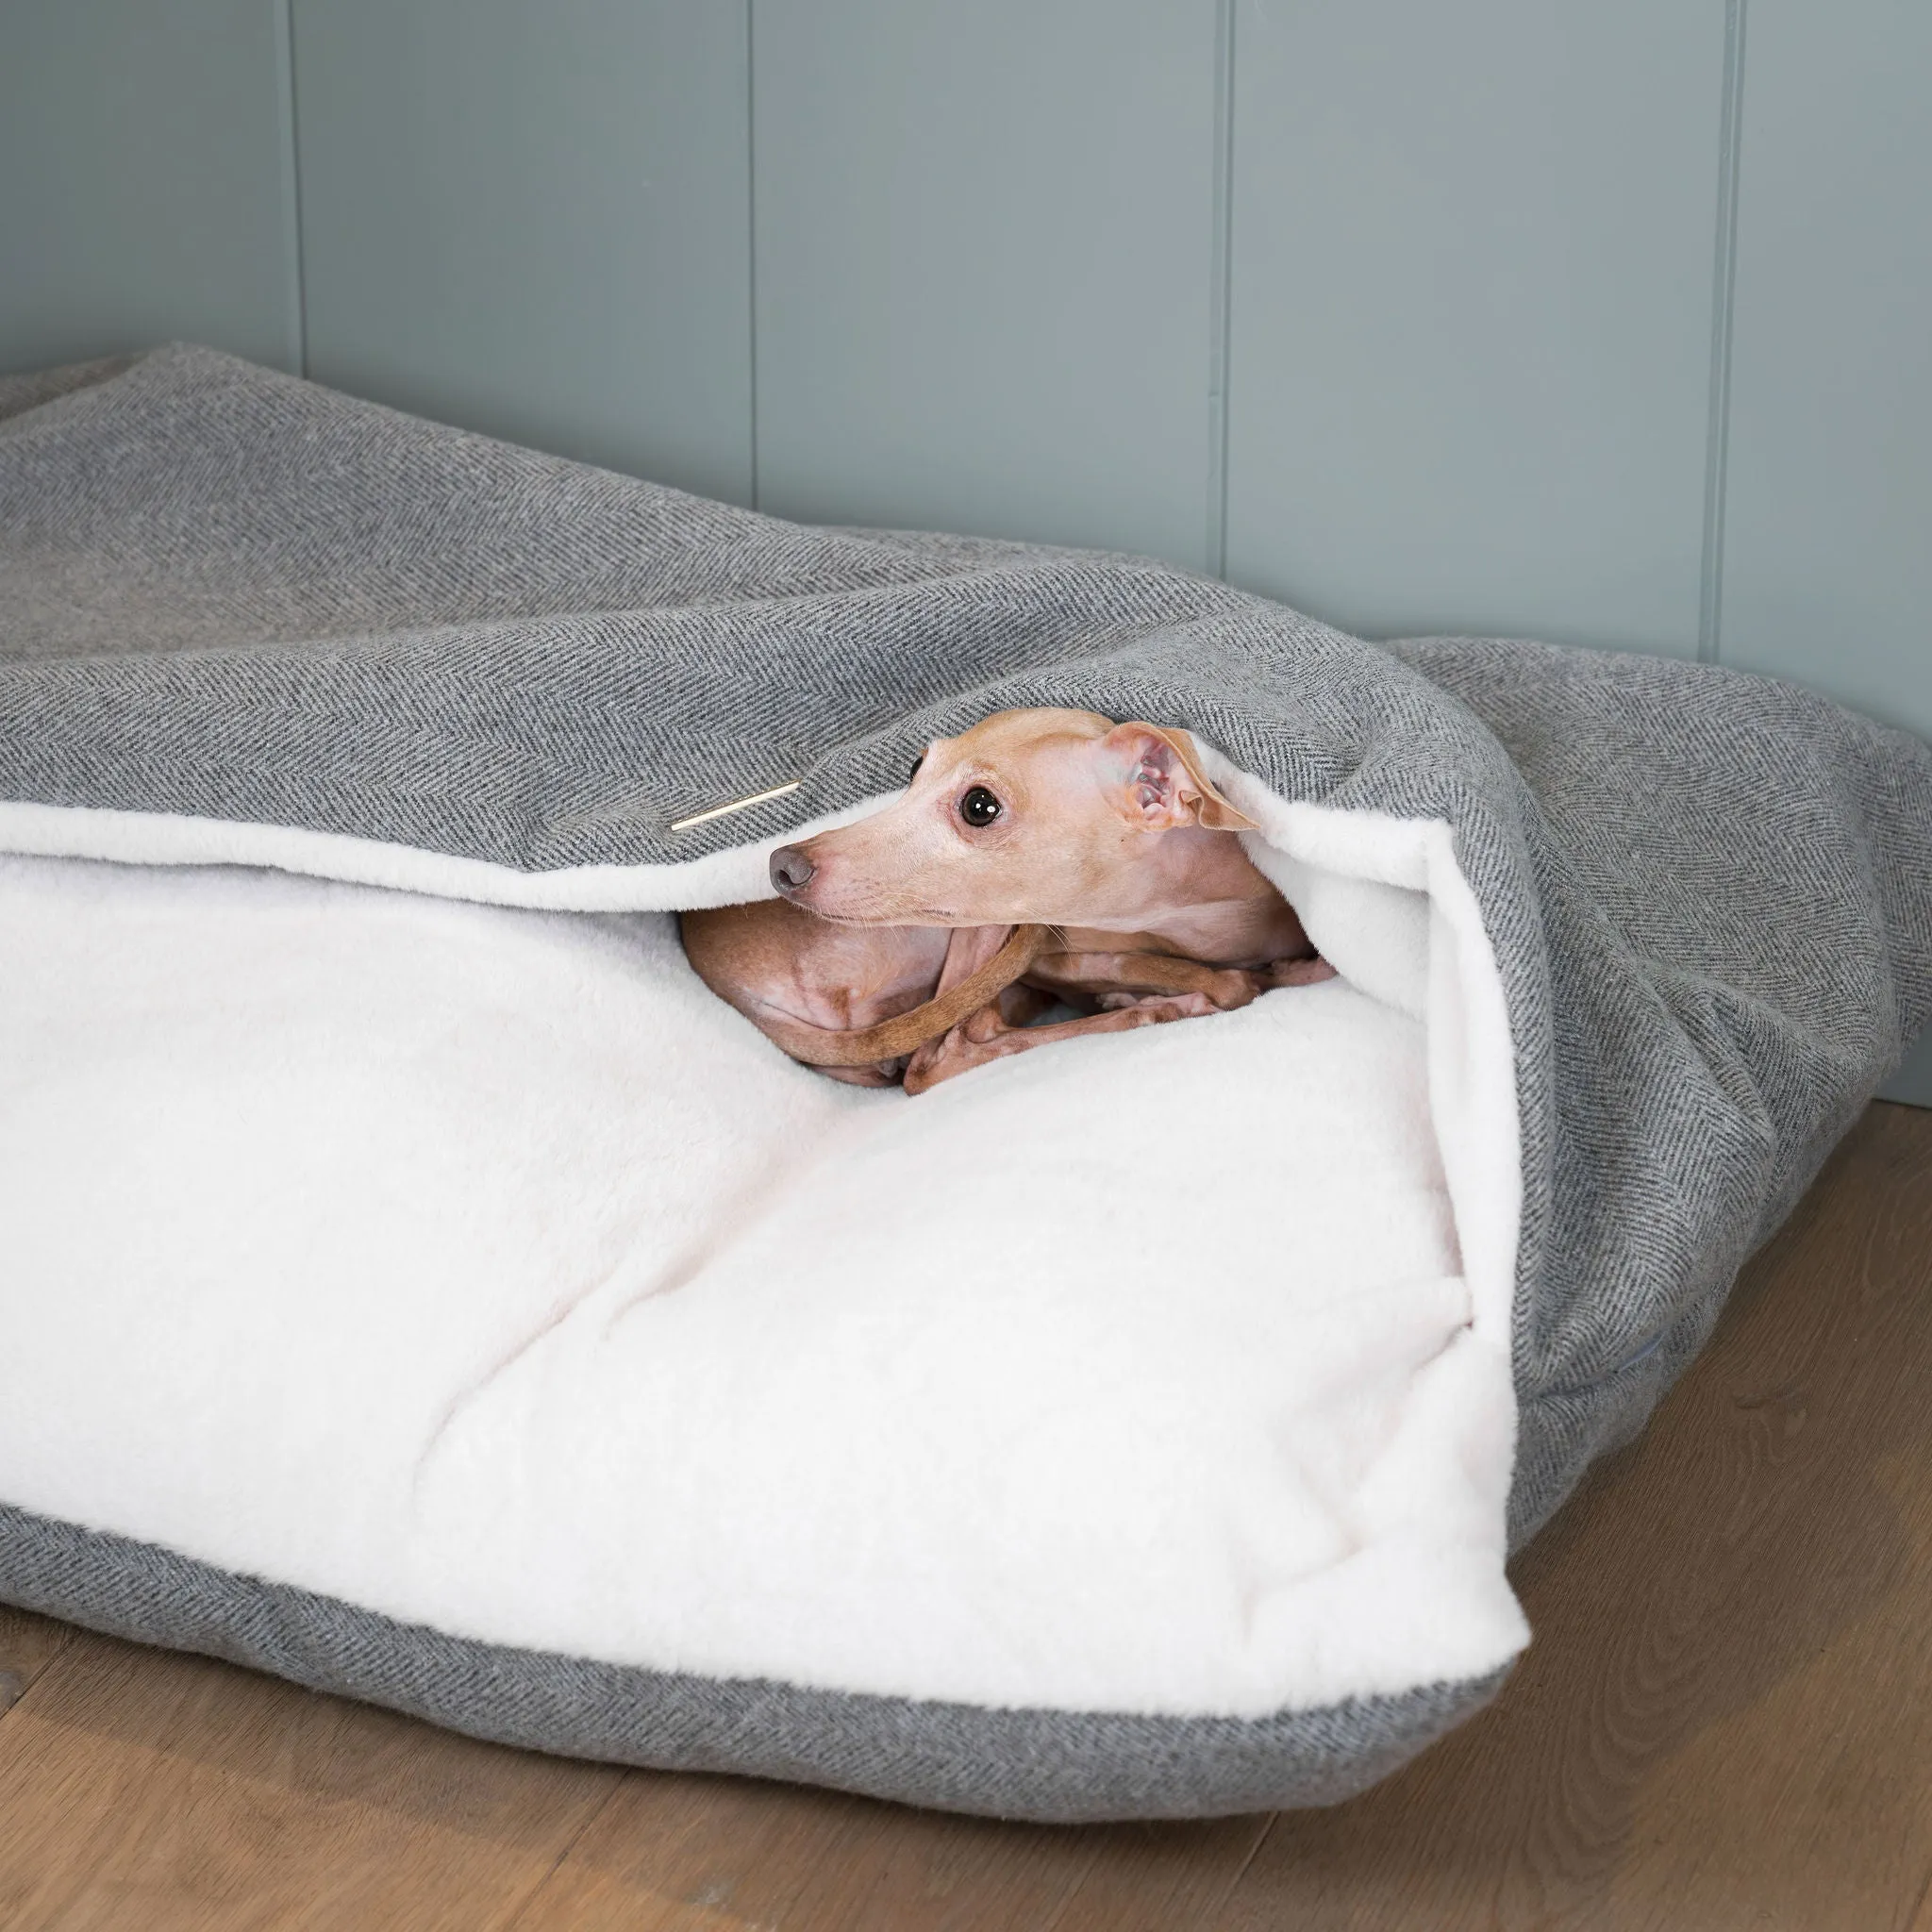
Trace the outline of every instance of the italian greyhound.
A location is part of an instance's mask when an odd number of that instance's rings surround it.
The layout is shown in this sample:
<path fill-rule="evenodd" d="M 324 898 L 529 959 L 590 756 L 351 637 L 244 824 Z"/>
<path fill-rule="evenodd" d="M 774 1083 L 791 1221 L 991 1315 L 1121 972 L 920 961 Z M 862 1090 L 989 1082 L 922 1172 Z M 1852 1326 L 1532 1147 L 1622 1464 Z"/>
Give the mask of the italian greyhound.
<path fill-rule="evenodd" d="M 701 978 L 793 1056 L 841 1077 L 919 1091 L 976 1065 L 1058 1041 L 1244 1007 L 1265 990 L 1330 978 L 1291 908 L 1230 835 L 1257 828 L 1208 781 L 1187 732 L 1072 710 L 1030 709 L 998 713 L 958 737 L 928 745 L 903 797 L 862 822 L 774 852 L 769 873 L 781 900 L 684 916 L 685 948 Z M 1033 1024 L 1058 1001 L 1076 1008 L 1074 1019 Z"/>

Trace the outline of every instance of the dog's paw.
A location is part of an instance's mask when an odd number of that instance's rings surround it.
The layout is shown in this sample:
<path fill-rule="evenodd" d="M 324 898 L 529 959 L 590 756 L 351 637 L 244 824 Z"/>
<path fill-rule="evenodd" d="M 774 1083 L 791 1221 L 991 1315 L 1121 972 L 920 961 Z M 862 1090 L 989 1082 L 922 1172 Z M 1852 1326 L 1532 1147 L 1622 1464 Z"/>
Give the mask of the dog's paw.
<path fill-rule="evenodd" d="M 1266 984 L 1272 989 L 1314 985 L 1338 976 L 1336 969 L 1324 959 L 1317 958 L 1277 961 L 1265 970 Z"/>
<path fill-rule="evenodd" d="M 1195 1017 L 1207 1017 L 1228 1008 L 1209 994 L 1201 991 L 1148 996 L 1137 1002 L 1133 1009 L 1142 1024 L 1160 1024 Z"/>
<path fill-rule="evenodd" d="M 1138 1015 L 1138 1024 L 1158 1024 L 1185 1018 L 1205 1017 L 1228 1008 L 1227 1004 L 1204 991 L 1192 991 L 1188 992 L 1141 994 L 1127 992 L 1109 992 L 1097 997 L 1095 1004 L 1102 1011 Z"/>

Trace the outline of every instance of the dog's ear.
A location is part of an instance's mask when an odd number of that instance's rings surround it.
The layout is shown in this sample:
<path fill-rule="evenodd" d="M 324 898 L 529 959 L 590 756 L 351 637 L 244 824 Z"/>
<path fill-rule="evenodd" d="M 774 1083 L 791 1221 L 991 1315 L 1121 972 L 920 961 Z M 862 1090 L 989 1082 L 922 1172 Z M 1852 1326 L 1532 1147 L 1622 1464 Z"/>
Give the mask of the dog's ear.
<path fill-rule="evenodd" d="M 1208 829 L 1233 831 L 1258 830 L 1255 823 L 1228 802 L 1204 774 L 1194 744 L 1187 731 L 1133 723 L 1119 724 L 1099 742 L 1109 765 L 1108 783 L 1116 807 L 1129 822 L 1149 831 L 1196 825 Z"/>

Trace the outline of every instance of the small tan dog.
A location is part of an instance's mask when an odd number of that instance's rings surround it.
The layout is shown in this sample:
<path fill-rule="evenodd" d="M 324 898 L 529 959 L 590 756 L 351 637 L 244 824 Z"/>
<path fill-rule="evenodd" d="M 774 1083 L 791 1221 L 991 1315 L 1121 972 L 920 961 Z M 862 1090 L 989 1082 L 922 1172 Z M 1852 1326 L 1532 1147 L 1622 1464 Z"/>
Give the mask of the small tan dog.
<path fill-rule="evenodd" d="M 928 746 L 903 798 L 857 824 L 774 852 L 770 874 L 782 900 L 683 916 L 685 949 L 701 978 L 794 1057 L 845 1078 L 920 1091 L 972 1067 L 1056 1041 L 1232 1009 L 1271 989 L 1331 977 L 1289 905 L 1230 834 L 1256 828 L 1207 779 L 1188 733 L 1071 709 L 999 712 L 959 737 Z M 1078 1018 L 1029 1024 L 1058 1000 L 1077 1008 Z"/>

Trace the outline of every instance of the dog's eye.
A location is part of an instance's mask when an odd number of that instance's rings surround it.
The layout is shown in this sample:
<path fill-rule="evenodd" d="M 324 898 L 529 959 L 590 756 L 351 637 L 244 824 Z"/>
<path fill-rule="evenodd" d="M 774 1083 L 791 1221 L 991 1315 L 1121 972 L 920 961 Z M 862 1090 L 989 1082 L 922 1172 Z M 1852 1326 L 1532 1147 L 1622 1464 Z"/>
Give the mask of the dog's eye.
<path fill-rule="evenodd" d="M 985 827 L 994 822 L 1001 814 L 1003 808 L 1000 800 L 984 786 L 974 786 L 966 791 L 959 801 L 958 809 L 961 817 L 972 827 Z"/>

